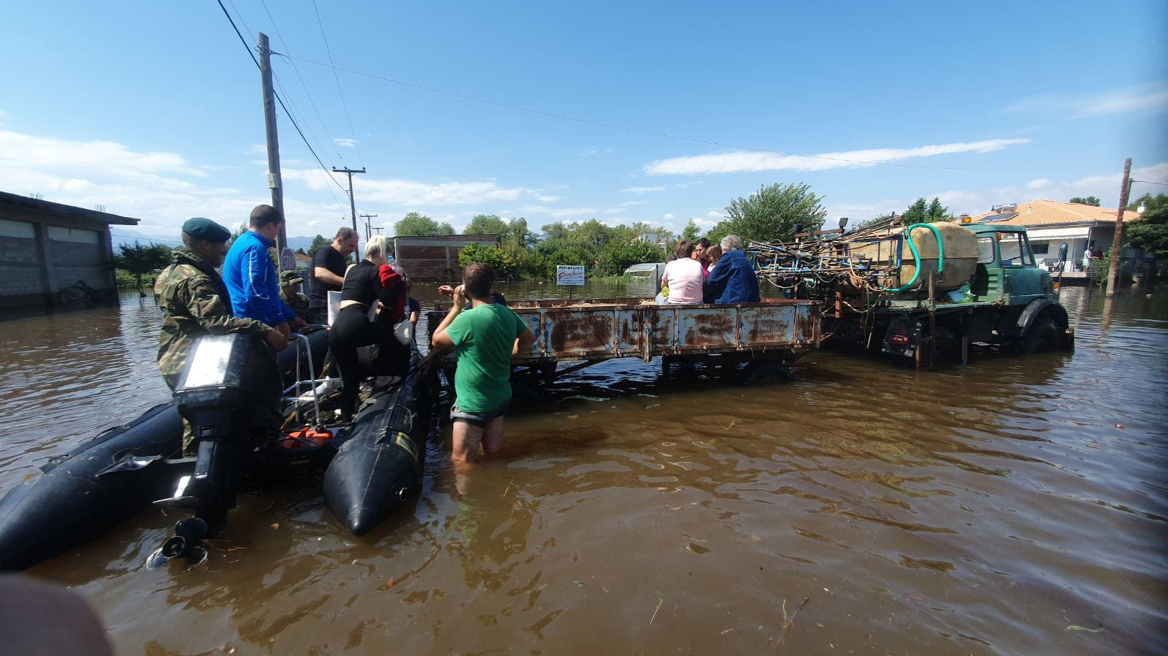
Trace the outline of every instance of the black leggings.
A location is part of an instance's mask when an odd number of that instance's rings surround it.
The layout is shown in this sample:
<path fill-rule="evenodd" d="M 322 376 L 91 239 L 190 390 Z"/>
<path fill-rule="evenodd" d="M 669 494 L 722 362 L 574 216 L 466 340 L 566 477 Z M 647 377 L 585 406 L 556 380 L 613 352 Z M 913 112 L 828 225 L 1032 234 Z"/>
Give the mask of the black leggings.
<path fill-rule="evenodd" d="M 363 377 L 357 353 L 358 346 L 378 345 L 381 351 L 377 357 L 378 364 L 389 363 L 379 373 L 404 376 L 408 371 L 410 356 L 409 346 L 401 344 L 394 335 L 392 324 L 385 322 L 369 322 L 367 315 L 368 310 L 363 306 L 348 306 L 340 311 L 329 332 L 329 340 L 333 355 L 340 370 L 342 382 L 341 407 L 343 421 L 351 421 L 356 408 L 359 386 Z"/>

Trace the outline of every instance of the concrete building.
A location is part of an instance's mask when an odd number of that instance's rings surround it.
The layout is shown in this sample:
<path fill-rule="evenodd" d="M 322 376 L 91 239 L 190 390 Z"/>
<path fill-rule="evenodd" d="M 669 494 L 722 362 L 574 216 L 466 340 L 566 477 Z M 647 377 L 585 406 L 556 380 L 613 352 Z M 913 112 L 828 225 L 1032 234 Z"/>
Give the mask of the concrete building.
<path fill-rule="evenodd" d="M 1088 249 L 1106 254 L 1113 244 L 1117 209 L 1048 200 L 1037 200 L 1028 202 L 995 207 L 991 212 L 970 218 L 972 222 L 995 223 L 1026 226 L 1031 247 L 1037 264 L 1052 270 L 1057 266 L 1059 247 L 1066 242 L 1069 248 L 1068 259 L 1064 266 L 1064 279 L 1087 278 L 1090 272 L 1090 268 L 1101 260 L 1086 260 L 1088 266 L 1084 267 L 1084 252 Z M 1133 264 L 1142 260 L 1142 253 L 1126 247 L 1121 253 L 1121 262 L 1129 274 L 1132 270 Z M 1125 225 L 1141 219 L 1136 211 L 1124 210 Z M 1102 260 L 1105 267 L 1108 261 Z"/>
<path fill-rule="evenodd" d="M 116 293 L 110 225 L 136 225 L 140 220 L 82 208 L 12 194 L 0 192 L 0 309 L 26 308 L 60 303 L 62 289 L 81 281 L 111 299 Z"/>
<path fill-rule="evenodd" d="M 393 251 L 398 262 L 412 281 L 434 281 L 455 283 L 461 279 L 462 269 L 459 265 L 459 252 L 469 244 L 478 244 L 494 246 L 499 242 L 499 235 L 454 235 L 450 236 L 392 237 Z"/>

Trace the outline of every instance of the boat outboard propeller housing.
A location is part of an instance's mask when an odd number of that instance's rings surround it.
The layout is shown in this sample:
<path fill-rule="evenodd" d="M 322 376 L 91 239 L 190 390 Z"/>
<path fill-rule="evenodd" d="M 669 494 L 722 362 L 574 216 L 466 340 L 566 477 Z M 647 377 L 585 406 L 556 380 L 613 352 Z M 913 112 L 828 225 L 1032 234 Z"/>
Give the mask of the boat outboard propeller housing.
<path fill-rule="evenodd" d="M 240 474 L 248 469 L 248 458 L 265 439 L 275 434 L 279 426 L 282 389 L 281 376 L 274 354 L 263 341 L 252 335 L 238 333 L 234 334 L 202 336 L 196 340 L 174 391 L 174 398 L 180 414 L 189 422 L 197 455 L 191 476 L 181 482 L 175 496 L 155 503 L 166 506 L 189 508 L 208 525 L 206 537 L 214 536 L 240 490 Z M 174 554 L 176 541 L 171 540 L 164 554 L 169 558 L 189 554 L 185 548 Z M 201 536 L 181 541 L 188 547 L 200 547 Z"/>

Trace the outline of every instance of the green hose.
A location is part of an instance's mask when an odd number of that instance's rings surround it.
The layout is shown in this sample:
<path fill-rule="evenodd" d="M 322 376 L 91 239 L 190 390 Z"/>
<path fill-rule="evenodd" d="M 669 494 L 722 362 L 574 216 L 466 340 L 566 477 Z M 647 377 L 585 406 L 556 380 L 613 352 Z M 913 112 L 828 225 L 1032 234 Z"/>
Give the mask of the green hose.
<path fill-rule="evenodd" d="M 908 283 L 896 288 L 891 288 L 881 289 L 882 292 L 897 293 L 905 291 L 915 285 L 919 278 L 921 271 L 921 259 L 918 251 L 911 238 L 911 231 L 918 227 L 925 227 L 931 230 L 934 234 L 938 248 L 938 256 L 937 273 L 943 272 L 944 250 L 942 237 L 939 230 L 933 225 L 926 223 L 918 223 L 905 228 L 903 234 L 906 241 L 914 258 L 915 268 L 914 274 L 912 278 Z"/>

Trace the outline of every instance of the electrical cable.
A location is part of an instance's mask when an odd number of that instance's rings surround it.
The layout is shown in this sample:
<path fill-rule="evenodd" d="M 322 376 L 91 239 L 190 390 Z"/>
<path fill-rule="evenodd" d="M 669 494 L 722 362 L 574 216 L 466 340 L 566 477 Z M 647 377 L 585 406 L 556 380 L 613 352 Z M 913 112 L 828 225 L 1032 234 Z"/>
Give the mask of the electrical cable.
<path fill-rule="evenodd" d="M 343 91 L 336 70 L 335 65 L 332 70 L 337 87 L 338 92 L 350 129 L 351 137 L 353 141 L 353 145 L 357 152 L 359 161 L 362 167 L 365 168 L 363 158 L 351 119 Z M 314 10 L 325 46 L 330 64 L 333 64 L 333 60 L 325 31 L 318 11 L 316 0 L 312 0 Z"/>
<path fill-rule="evenodd" d="M 317 118 L 323 129 L 336 155 L 343 165 L 344 160 L 324 121 L 314 100 L 294 60 L 288 59 L 306 94 Z M 287 44 L 266 3 L 266 0 L 260 0 L 261 3 L 274 29 L 281 44 L 281 48 L 285 50 L 289 50 Z"/>
<path fill-rule="evenodd" d="M 308 140 L 288 109 L 281 97 L 273 91 L 273 94 L 284 109 L 285 113 L 308 149 L 327 176 L 338 188 L 345 192 L 347 197 L 348 192 L 332 175 Z M 224 6 L 222 0 L 216 0 L 227 18 L 252 60 L 258 68 L 262 68 L 251 48 L 240 32 L 233 19 Z"/>

